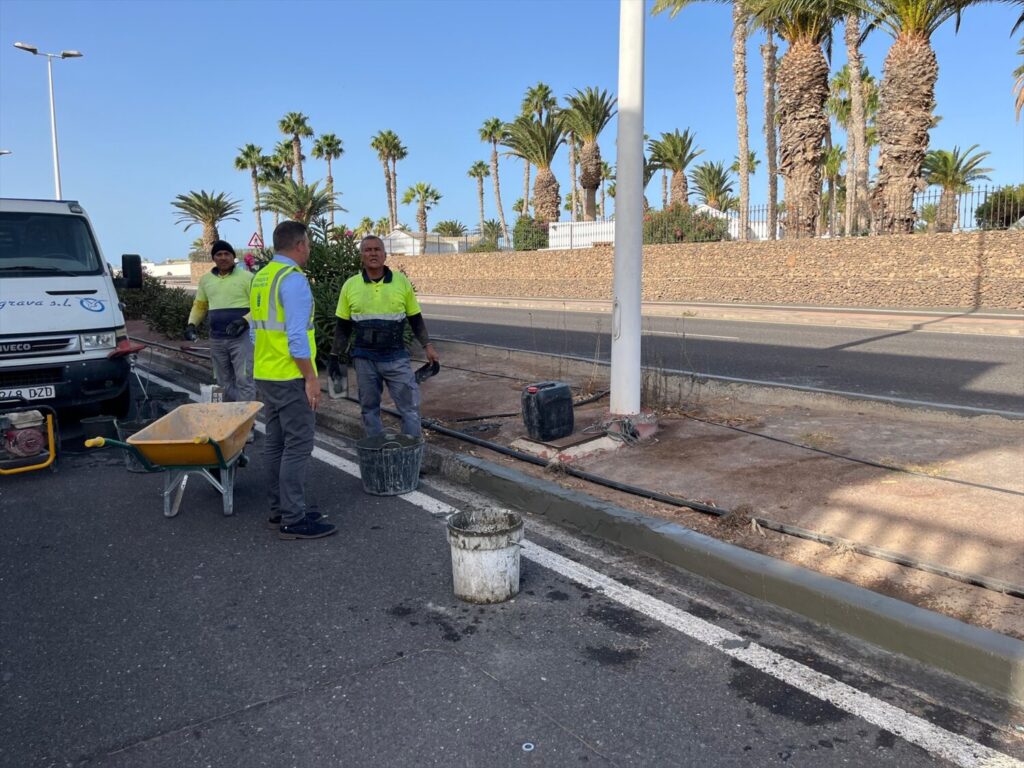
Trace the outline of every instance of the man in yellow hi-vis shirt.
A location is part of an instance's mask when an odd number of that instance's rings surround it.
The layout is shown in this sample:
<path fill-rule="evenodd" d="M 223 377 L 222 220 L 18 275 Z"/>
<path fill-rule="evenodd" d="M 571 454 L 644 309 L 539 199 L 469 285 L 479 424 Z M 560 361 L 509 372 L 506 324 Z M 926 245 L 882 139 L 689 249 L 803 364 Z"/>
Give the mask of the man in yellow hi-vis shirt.
<path fill-rule="evenodd" d="M 253 278 L 250 295 L 251 321 L 255 336 L 254 375 L 261 392 L 267 420 L 264 456 L 267 464 L 270 516 L 267 526 L 277 529 L 280 539 L 315 539 L 336 533 L 336 526 L 324 523 L 319 512 L 307 512 L 305 498 L 305 475 L 314 444 L 315 412 L 321 395 L 315 364 L 316 348 L 313 326 L 313 298 L 304 271 L 311 252 L 307 227 L 297 221 L 284 221 L 273 232 L 274 258 Z"/>
<path fill-rule="evenodd" d="M 210 326 L 210 351 L 216 379 L 224 391 L 224 400 L 228 402 L 253 401 L 257 399 L 252 373 L 253 348 L 247 320 L 249 309 L 249 293 L 253 275 L 235 263 L 236 253 L 228 241 L 218 240 L 212 244 L 211 255 L 216 266 L 200 279 L 185 333 L 186 340 L 195 341 L 198 337 L 197 326 L 208 313 Z"/>

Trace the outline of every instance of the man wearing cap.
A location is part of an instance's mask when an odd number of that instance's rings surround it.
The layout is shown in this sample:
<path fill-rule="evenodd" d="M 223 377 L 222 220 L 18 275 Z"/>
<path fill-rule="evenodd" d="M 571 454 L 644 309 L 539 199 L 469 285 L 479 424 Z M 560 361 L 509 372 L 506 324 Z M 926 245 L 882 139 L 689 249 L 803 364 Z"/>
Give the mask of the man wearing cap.
<path fill-rule="evenodd" d="M 185 331 L 185 338 L 192 342 L 198 338 L 197 325 L 209 314 L 212 361 L 216 379 L 223 389 L 225 402 L 257 401 L 257 395 L 252 373 L 253 345 L 250 338 L 248 322 L 250 287 L 254 275 L 235 264 L 235 253 L 231 244 L 223 240 L 217 240 L 212 244 L 211 255 L 215 265 L 211 271 L 201 277 Z"/>
<path fill-rule="evenodd" d="M 390 270 L 385 264 L 386 254 L 382 238 L 370 235 L 360 241 L 362 270 L 344 283 L 338 300 L 335 337 L 329 360 L 329 375 L 335 380 L 343 378 L 340 356 L 348 346 L 350 336 L 354 337 L 351 355 L 356 369 L 363 426 L 368 437 L 385 431 L 379 413 L 384 382 L 400 414 L 403 433 L 418 437 L 421 433 L 419 388 L 410 365 L 410 355 L 404 344 L 406 318 L 430 363 L 438 363 L 438 355 L 430 340 L 412 285 L 404 274 Z"/>

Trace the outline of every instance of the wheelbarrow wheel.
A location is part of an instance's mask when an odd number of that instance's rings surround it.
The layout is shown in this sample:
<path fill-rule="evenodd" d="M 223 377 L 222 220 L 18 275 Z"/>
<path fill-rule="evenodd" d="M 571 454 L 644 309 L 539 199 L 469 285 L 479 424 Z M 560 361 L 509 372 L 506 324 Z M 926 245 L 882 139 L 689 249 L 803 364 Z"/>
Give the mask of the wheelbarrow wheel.
<path fill-rule="evenodd" d="M 237 466 L 242 467 L 246 467 L 249 463 L 249 459 L 247 455 L 243 452 L 239 457 L 237 464 Z"/>

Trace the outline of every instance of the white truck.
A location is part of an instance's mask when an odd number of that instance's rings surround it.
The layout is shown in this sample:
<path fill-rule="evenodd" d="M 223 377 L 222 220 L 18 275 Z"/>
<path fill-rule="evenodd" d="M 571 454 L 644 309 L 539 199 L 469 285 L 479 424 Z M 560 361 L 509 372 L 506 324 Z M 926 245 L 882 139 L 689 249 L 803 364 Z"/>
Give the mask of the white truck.
<path fill-rule="evenodd" d="M 75 201 L 0 199 L 0 411 L 6 406 L 46 405 L 58 409 L 98 404 L 107 414 L 122 415 L 130 404 L 128 380 L 130 372 L 129 356 L 135 348 L 128 339 L 111 269 L 102 254 L 89 219 L 81 206 Z M 122 266 L 126 287 L 141 287 L 141 259 L 137 256 L 125 255 Z"/>

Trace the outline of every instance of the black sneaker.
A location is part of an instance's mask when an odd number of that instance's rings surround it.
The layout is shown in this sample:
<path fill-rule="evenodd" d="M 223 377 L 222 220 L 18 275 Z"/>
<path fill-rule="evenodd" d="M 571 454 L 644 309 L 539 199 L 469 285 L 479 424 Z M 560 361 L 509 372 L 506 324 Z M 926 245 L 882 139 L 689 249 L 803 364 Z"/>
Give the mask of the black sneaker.
<path fill-rule="evenodd" d="M 267 528 L 273 530 L 279 530 L 281 523 L 283 517 L 279 514 L 268 518 L 267 523 Z M 315 522 L 321 520 L 324 516 L 320 513 L 316 511 L 311 511 L 306 513 L 305 520 L 309 520 Z"/>
<path fill-rule="evenodd" d="M 307 517 L 300 522 L 293 525 L 282 525 L 279 529 L 278 537 L 283 540 L 310 539 L 314 539 L 326 537 L 336 533 L 338 529 L 334 525 L 311 520 Z"/>

